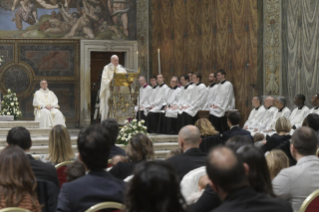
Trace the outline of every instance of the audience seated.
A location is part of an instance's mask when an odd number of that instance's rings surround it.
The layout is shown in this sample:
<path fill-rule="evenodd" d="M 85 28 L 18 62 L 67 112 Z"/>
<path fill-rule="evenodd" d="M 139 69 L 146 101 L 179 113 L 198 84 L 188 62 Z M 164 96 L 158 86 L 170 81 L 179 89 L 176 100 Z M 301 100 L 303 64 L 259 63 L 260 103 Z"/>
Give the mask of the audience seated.
<path fill-rule="evenodd" d="M 244 136 L 235 136 L 231 138 L 226 141 L 225 145 L 230 148 L 234 150 L 235 151 L 239 148 L 243 146 L 252 144 L 250 139 L 248 137 Z"/>
<path fill-rule="evenodd" d="M 261 147 L 264 152 L 270 151 L 275 148 L 279 146 L 282 142 L 289 140 L 290 140 L 291 136 L 290 137 L 289 133 L 291 129 L 291 125 L 289 119 L 284 116 L 281 117 L 280 116 L 276 122 L 275 128 L 276 132 L 276 133 L 271 136 L 271 137 L 267 135 L 266 138 L 266 143 Z"/>
<path fill-rule="evenodd" d="M 108 131 L 109 131 L 111 139 L 112 139 L 111 148 L 109 159 L 112 159 L 115 155 L 119 155 L 126 156 L 125 151 L 125 150 L 115 145 L 116 143 L 119 132 L 119 127 L 118 123 L 116 119 L 112 119 L 110 118 L 101 122 L 101 125 Z"/>
<path fill-rule="evenodd" d="M 318 135 L 318 144 L 319 142 L 319 115 L 315 113 L 311 113 L 304 119 L 303 126 L 306 126 L 312 128 Z"/>
<path fill-rule="evenodd" d="M 314 95 L 311 100 L 311 103 L 313 107 L 314 108 L 310 109 L 309 114 L 316 113 L 314 114 L 319 114 L 319 95 L 318 93 Z"/>
<path fill-rule="evenodd" d="M 173 168 L 164 162 L 158 161 L 156 162 L 145 162 L 138 165 L 137 166 L 134 172 L 134 176 L 131 180 L 126 191 L 125 200 L 125 207 L 124 212 L 167 212 L 171 211 L 178 212 L 185 212 L 187 211 L 185 207 L 186 203 L 180 191 L 179 180 Z"/>
<path fill-rule="evenodd" d="M 81 161 L 77 160 L 74 163 L 70 164 L 66 170 L 66 178 L 67 182 L 70 182 L 75 180 L 81 177 L 85 176 L 86 171 L 85 168 L 84 164 Z"/>
<path fill-rule="evenodd" d="M 127 146 L 126 153 L 128 160 L 128 162 L 120 162 L 115 165 L 110 171 L 111 174 L 115 177 L 123 180 L 129 176 L 132 175 L 135 165 L 141 162 L 148 160 L 153 160 L 154 158 L 154 154 L 153 143 L 148 136 L 147 136 L 143 134 L 137 134 L 131 138 Z"/>
<path fill-rule="evenodd" d="M 111 161 L 111 165 L 112 167 L 119 163 L 120 162 L 127 162 L 127 158 L 125 156 L 121 155 L 117 155 L 113 157 L 112 157 Z"/>
<path fill-rule="evenodd" d="M 214 212 L 223 212 L 227 211 L 238 212 L 256 212 L 254 211 L 263 212 L 271 212 L 275 211 L 286 212 L 292 212 L 291 206 L 286 202 L 277 198 L 270 197 L 269 195 L 263 193 L 259 193 L 249 186 L 249 181 L 246 175 L 249 171 L 249 166 L 245 163 L 243 163 L 242 159 L 238 156 L 230 149 L 226 147 L 217 147 L 211 151 L 208 157 L 207 168 L 207 172 L 210 179 L 210 184 L 213 189 L 218 195 L 223 203 L 219 207 L 214 210 Z"/>
<path fill-rule="evenodd" d="M 27 157 L 24 152 L 20 147 L 13 145 L 8 145 L 0 154 L 0 199 L 0 209 L 8 207 L 17 207 L 26 209 L 32 212 L 41 212 L 41 208 L 37 198 L 36 189 L 37 185 L 36 180 L 29 163 Z"/>
<path fill-rule="evenodd" d="M 196 121 L 195 126 L 199 129 L 201 138 L 204 138 L 210 136 L 218 135 L 219 133 L 219 132 L 215 130 L 215 129 L 211 123 L 207 118 L 201 118 Z"/>
<path fill-rule="evenodd" d="M 182 149 L 183 153 L 172 157 L 167 160 L 166 160 L 176 171 L 180 181 L 184 176 L 186 174 L 192 170 L 202 166 L 205 166 L 206 162 L 207 155 L 206 154 L 201 152 L 199 148 L 200 142 L 201 142 L 200 133 L 197 127 L 191 125 L 187 125 L 180 130 L 178 137 L 179 147 Z"/>
<path fill-rule="evenodd" d="M 49 136 L 49 144 L 48 153 L 50 153 L 46 155 L 42 155 L 38 158 L 42 161 L 46 163 L 51 163 L 55 165 L 66 161 L 75 161 L 77 158 L 72 149 L 72 145 L 70 137 L 67 128 L 61 125 L 57 125 L 52 128 L 52 129 Z"/>
<path fill-rule="evenodd" d="M 266 111 L 265 113 L 256 125 L 254 130 L 251 130 L 252 134 L 256 133 L 257 132 L 262 132 L 266 130 L 267 126 L 273 119 L 275 115 L 278 110 L 275 106 L 274 108 L 275 99 L 273 97 L 269 96 L 264 100 L 264 105 L 266 109 Z"/>
<path fill-rule="evenodd" d="M 252 140 L 252 138 L 250 132 L 239 127 L 240 118 L 241 118 L 240 114 L 237 110 L 236 112 L 229 112 L 227 115 L 227 123 L 230 129 L 222 134 L 221 133 L 221 138 L 226 141 L 227 140 L 232 137 L 235 136 L 239 135 L 243 136 L 247 136 L 248 137 Z"/>
<path fill-rule="evenodd" d="M 13 127 L 8 133 L 7 138 L 7 142 L 9 146 L 12 145 L 16 145 L 23 149 L 25 152 L 27 156 L 29 162 L 31 166 L 33 172 L 37 180 L 45 180 L 49 181 L 53 183 L 58 187 L 59 187 L 59 182 L 56 169 L 55 168 L 52 164 L 42 162 L 33 158 L 30 152 L 30 147 L 31 149 L 32 143 L 30 133 L 26 128 L 22 127 Z"/>
<path fill-rule="evenodd" d="M 165 159 L 167 160 L 168 159 L 176 155 L 182 154 L 183 153 L 181 149 L 180 148 L 176 148 L 178 149 L 171 150 L 167 155 Z"/>
<path fill-rule="evenodd" d="M 252 100 L 252 106 L 254 107 L 251 112 L 249 116 L 247 121 L 246 121 L 244 125 L 244 129 L 254 129 L 255 127 L 259 122 L 262 118 L 265 113 L 266 113 L 266 109 L 265 108 L 262 104 L 262 97 L 258 96 L 254 96 Z"/>
<path fill-rule="evenodd" d="M 193 204 L 198 201 L 198 200 L 202 195 L 205 189 L 209 182 L 208 175 L 204 175 L 200 177 L 198 181 L 198 191 L 191 194 L 191 196 L 187 197 L 186 200 L 187 204 L 189 205 Z"/>
<path fill-rule="evenodd" d="M 282 169 L 289 167 L 289 160 L 285 153 L 282 151 L 277 149 L 273 149 L 266 155 L 266 159 L 270 175 L 272 181 L 278 174 Z"/>
<path fill-rule="evenodd" d="M 297 129 L 297 128 L 301 127 L 304 119 L 308 114 L 309 113 L 309 109 L 305 104 L 306 97 L 302 94 L 298 94 L 295 96 L 294 103 L 297 107 L 292 112 L 290 116 L 290 121 L 293 129 Z"/>
<path fill-rule="evenodd" d="M 253 137 L 254 145 L 257 147 L 261 147 L 265 144 L 263 144 L 265 139 L 265 135 L 261 133 L 256 133 Z"/>
<path fill-rule="evenodd" d="M 110 151 L 112 143 L 112 139 L 109 132 L 104 129 L 101 125 L 94 125 L 83 129 L 82 129 L 78 136 L 77 142 L 79 154 L 79 159 L 84 163 L 86 170 L 86 175 L 71 182 L 64 183 L 59 194 L 57 212 L 82 212 L 86 210 L 90 207 L 98 203 L 109 201 L 122 203 L 123 199 L 125 184 L 124 182 L 114 177 L 109 173 L 103 170 L 107 168 Z"/>
<path fill-rule="evenodd" d="M 281 198 L 289 201 L 295 211 L 298 211 L 300 207 L 303 202 L 311 193 L 319 188 L 319 159 L 316 155 L 317 145 L 317 135 L 314 130 L 308 127 L 302 127 L 296 130 L 293 135 L 291 141 L 291 146 L 290 148 L 292 156 L 297 160 L 296 166 L 291 167 L 281 170 L 279 174 L 272 181 L 275 194 Z"/>

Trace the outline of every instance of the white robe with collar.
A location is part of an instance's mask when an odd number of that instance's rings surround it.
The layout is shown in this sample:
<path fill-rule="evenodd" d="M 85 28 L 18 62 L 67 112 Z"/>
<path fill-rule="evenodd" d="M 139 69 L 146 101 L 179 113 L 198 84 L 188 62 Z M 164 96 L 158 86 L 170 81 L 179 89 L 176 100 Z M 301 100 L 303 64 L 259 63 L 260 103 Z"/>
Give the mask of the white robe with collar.
<path fill-rule="evenodd" d="M 48 89 L 44 90 L 42 88 L 36 92 L 34 96 L 33 102 L 33 106 L 35 107 L 34 113 L 35 117 L 35 121 L 39 121 L 40 122 L 39 126 L 40 128 L 53 127 L 56 125 L 61 125 L 65 127 L 66 127 L 65 123 L 65 119 L 63 115 L 59 109 L 57 108 L 60 108 L 58 104 L 58 99 L 54 93 Z M 49 110 L 44 107 L 49 106 L 54 107 L 50 110 Z"/>
<path fill-rule="evenodd" d="M 163 85 L 159 85 L 156 89 L 157 89 L 156 95 L 153 94 L 151 95 L 154 95 L 153 100 L 154 100 L 151 104 L 151 106 L 155 106 L 149 112 L 157 113 L 160 112 L 162 107 L 165 106 L 166 106 L 166 99 L 167 93 L 169 89 L 169 87 L 165 84 L 161 84 Z"/>
<path fill-rule="evenodd" d="M 308 114 L 314 113 L 319 115 L 319 106 L 316 110 L 315 107 L 311 109 L 310 109 Z"/>
<path fill-rule="evenodd" d="M 187 106 L 189 106 L 189 108 L 188 108 L 183 111 L 193 117 L 197 114 L 198 111 L 203 110 L 208 110 L 207 103 L 207 98 L 208 92 L 206 86 L 202 83 L 198 83 L 200 84 L 195 85 L 191 92 L 191 95 L 190 100 Z"/>
<path fill-rule="evenodd" d="M 169 106 L 171 106 L 178 102 L 179 94 L 181 90 L 181 88 L 179 87 L 175 88 L 174 90 L 174 88 L 170 88 L 167 93 L 166 101 L 166 105 Z"/>
<path fill-rule="evenodd" d="M 276 112 L 279 110 L 274 106 L 273 106 L 268 109 L 266 109 L 266 112 L 262 118 L 256 126 L 255 128 L 259 129 L 258 130 L 258 132 L 262 132 L 262 131 L 266 130 L 268 124 L 271 123 L 271 122 L 276 114 Z"/>
<path fill-rule="evenodd" d="M 135 108 L 135 112 L 138 112 L 138 105 L 140 105 L 140 109 L 143 110 L 145 115 L 147 115 L 147 111 L 150 106 L 150 95 L 152 90 L 153 90 L 151 86 L 147 85 L 144 87 L 145 86 L 140 87 L 139 91 L 139 95 L 137 99 L 137 106 Z"/>
<path fill-rule="evenodd" d="M 210 114 L 212 113 L 213 109 L 214 108 L 210 107 L 211 105 L 215 104 L 216 97 L 217 95 L 217 91 L 219 84 L 216 83 L 213 87 L 208 86 L 207 88 L 208 90 L 207 104 L 209 108 L 210 112 Z"/>
<path fill-rule="evenodd" d="M 297 128 L 301 127 L 304 119 L 308 114 L 309 113 L 309 109 L 305 104 L 301 109 L 297 108 L 294 109 L 291 114 L 290 117 L 291 126 L 295 126 Z"/>
<path fill-rule="evenodd" d="M 104 120 L 108 118 L 109 107 L 108 102 L 108 101 L 110 97 L 110 91 L 109 87 L 114 75 L 114 71 L 116 67 L 116 73 L 127 73 L 125 69 L 120 65 L 119 65 L 115 67 L 112 63 L 109 64 L 104 67 L 104 69 L 102 75 L 100 91 L 99 98 L 100 96 L 100 106 L 101 120 Z"/>
<path fill-rule="evenodd" d="M 210 110 L 210 114 L 219 118 L 224 116 L 226 111 L 235 109 L 235 99 L 233 89 L 233 85 L 228 81 L 226 81 L 222 83 L 219 83 L 216 92 L 217 94 L 215 98 L 215 103 L 213 104 L 219 107 L 217 108 L 213 108 Z"/>
<path fill-rule="evenodd" d="M 248 126 L 248 129 L 252 129 L 256 128 L 257 125 L 263 117 L 265 115 L 266 111 L 265 107 L 262 105 L 261 104 L 257 110 L 255 109 L 257 108 L 252 109 L 252 110 L 247 120 L 244 125 L 244 127 Z"/>
<path fill-rule="evenodd" d="M 291 115 L 291 111 L 288 107 L 284 107 L 280 113 L 278 109 L 277 108 L 277 112 L 276 112 L 274 117 L 272 121 L 267 125 L 266 129 L 267 131 L 270 130 L 275 130 L 275 126 L 278 119 L 279 118 L 281 117 L 285 117 L 289 119 L 290 115 Z"/>

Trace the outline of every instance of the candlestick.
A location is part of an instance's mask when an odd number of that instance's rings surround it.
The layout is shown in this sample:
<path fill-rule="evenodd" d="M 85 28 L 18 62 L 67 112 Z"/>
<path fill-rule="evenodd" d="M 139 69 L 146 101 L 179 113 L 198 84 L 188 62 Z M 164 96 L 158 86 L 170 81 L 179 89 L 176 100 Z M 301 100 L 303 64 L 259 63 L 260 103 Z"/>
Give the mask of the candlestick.
<path fill-rule="evenodd" d="M 160 49 L 158 49 L 158 71 L 160 75 L 161 73 L 161 67 L 160 54 Z"/>

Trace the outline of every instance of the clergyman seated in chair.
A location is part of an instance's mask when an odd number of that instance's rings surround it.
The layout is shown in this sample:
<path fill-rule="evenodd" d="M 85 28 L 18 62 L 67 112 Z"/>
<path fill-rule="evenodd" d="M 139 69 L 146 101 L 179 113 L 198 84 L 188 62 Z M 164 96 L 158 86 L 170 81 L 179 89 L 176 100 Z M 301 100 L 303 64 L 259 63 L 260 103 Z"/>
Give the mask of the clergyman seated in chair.
<path fill-rule="evenodd" d="M 53 127 L 56 125 L 61 125 L 65 127 L 66 127 L 65 123 L 65 119 L 63 115 L 59 109 L 58 100 L 56 96 L 53 92 L 49 90 L 47 81 L 44 79 L 40 81 L 40 84 L 41 88 L 35 93 L 33 101 L 33 105 L 35 109 L 34 111 L 35 117 L 35 121 L 39 121 L 40 122 L 39 126 L 41 127 L 39 128 Z"/>

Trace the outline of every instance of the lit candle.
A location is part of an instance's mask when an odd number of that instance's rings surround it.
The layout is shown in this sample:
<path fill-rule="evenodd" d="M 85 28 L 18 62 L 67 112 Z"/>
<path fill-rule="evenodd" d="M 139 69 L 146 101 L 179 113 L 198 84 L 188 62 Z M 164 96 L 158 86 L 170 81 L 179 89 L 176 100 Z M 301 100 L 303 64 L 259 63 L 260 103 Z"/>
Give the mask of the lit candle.
<path fill-rule="evenodd" d="M 160 75 L 161 73 L 161 67 L 160 54 L 160 49 L 158 49 L 158 71 Z"/>

